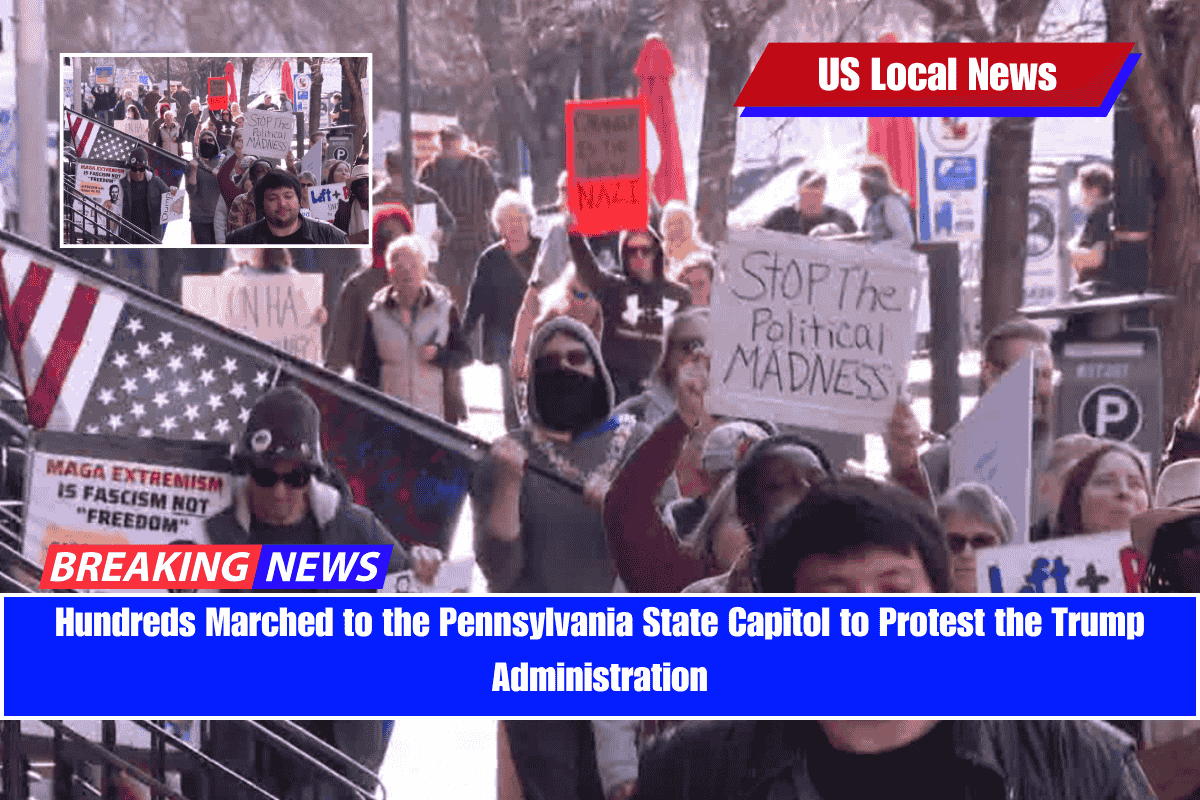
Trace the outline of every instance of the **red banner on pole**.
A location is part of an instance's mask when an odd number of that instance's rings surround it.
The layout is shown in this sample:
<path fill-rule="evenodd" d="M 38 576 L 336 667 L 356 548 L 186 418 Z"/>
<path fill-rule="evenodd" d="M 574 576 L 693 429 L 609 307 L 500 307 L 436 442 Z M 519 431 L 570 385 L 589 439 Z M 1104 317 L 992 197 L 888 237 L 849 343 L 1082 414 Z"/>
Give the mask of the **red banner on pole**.
<path fill-rule="evenodd" d="M 648 177 L 646 167 L 646 111 L 642 98 L 567 102 L 566 107 L 566 140 L 568 175 L 568 205 L 577 220 L 573 231 L 585 235 L 596 235 L 624 229 L 644 229 L 648 223 Z"/>

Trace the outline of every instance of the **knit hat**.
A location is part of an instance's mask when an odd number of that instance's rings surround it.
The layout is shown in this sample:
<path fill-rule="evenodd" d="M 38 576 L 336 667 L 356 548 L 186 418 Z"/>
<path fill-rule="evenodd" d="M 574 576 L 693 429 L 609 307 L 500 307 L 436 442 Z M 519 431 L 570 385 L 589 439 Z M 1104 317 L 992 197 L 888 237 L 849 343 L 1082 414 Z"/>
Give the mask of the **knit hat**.
<path fill-rule="evenodd" d="M 256 467 L 269 466 L 278 460 L 296 460 L 314 468 L 323 469 L 320 439 L 321 417 L 316 404 L 299 388 L 289 385 L 273 389 L 260 397 L 251 410 L 245 430 L 234 452 L 235 465 Z"/>
<path fill-rule="evenodd" d="M 743 420 L 737 420 L 717 426 L 705 439 L 701 459 L 704 470 L 711 473 L 735 469 L 752 445 L 767 438 L 767 432 L 757 425 Z"/>
<path fill-rule="evenodd" d="M 363 164 L 353 166 L 351 173 L 351 183 L 358 180 L 370 180 L 371 176 L 370 166 Z"/>
<path fill-rule="evenodd" d="M 136 167 L 145 167 L 147 163 L 147 154 L 144 148 L 138 147 L 130 152 L 127 161 L 127 167 L 131 168 Z"/>

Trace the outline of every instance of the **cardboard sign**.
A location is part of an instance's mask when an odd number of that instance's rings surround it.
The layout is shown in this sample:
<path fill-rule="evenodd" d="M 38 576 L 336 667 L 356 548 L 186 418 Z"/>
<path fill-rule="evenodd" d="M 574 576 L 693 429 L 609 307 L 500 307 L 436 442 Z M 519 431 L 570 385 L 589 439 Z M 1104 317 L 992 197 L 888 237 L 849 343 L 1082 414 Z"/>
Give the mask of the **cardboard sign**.
<path fill-rule="evenodd" d="M 115 66 L 97 66 L 95 69 L 95 83 L 99 86 L 113 86 L 114 82 L 114 76 Z"/>
<path fill-rule="evenodd" d="M 308 189 L 309 197 L 309 211 L 312 218 L 330 222 L 334 219 L 339 203 L 343 201 L 350 202 L 350 194 L 348 185 L 344 183 L 317 185 Z"/>
<path fill-rule="evenodd" d="M 982 593 L 1137 593 L 1144 564 L 1140 555 L 1132 545 L 1129 532 L 1123 531 L 1075 536 L 1035 543 L 988 548 L 976 552 L 976 581 Z"/>
<path fill-rule="evenodd" d="M 252 109 L 244 111 L 245 119 L 243 128 L 244 140 L 243 153 L 261 157 L 283 159 L 291 149 L 295 133 L 296 118 L 294 114 L 286 112 Z"/>
<path fill-rule="evenodd" d="M 920 274 L 912 253 L 889 246 L 873 246 L 756 230 L 732 232 L 718 259 L 718 277 L 713 286 L 710 340 L 713 352 L 709 406 L 716 412 L 851 433 L 881 432 L 906 380 L 913 345 Z"/>
<path fill-rule="evenodd" d="M 305 153 L 301 160 L 301 171 L 310 173 L 319 182 L 322 178 L 322 154 L 319 142 L 314 142 Z"/>
<path fill-rule="evenodd" d="M 50 543 L 107 544 L 166 544 L 182 541 L 205 544 L 204 521 L 229 505 L 233 494 L 228 460 L 228 444 L 213 442 L 185 442 L 49 432 L 36 433 L 27 493 L 24 554 L 41 565 Z"/>
<path fill-rule="evenodd" d="M 114 120 L 114 127 L 118 130 L 138 138 L 144 142 L 148 142 L 148 121 L 144 119 L 124 119 L 124 120 Z"/>
<path fill-rule="evenodd" d="M 182 305 L 191 311 L 311 362 L 319 363 L 322 357 L 322 327 L 314 321 L 314 312 L 322 306 L 323 274 L 259 274 L 248 272 L 215 276 L 183 276 Z"/>
<path fill-rule="evenodd" d="M 648 218 L 648 174 L 646 168 L 646 112 L 642 99 L 636 98 L 573 102 L 566 103 L 566 145 L 568 156 L 568 204 L 577 219 L 574 231 L 588 236 L 619 230 L 644 228 Z"/>
<path fill-rule="evenodd" d="M 106 208 L 118 216 L 122 214 L 122 194 L 119 182 L 124 175 L 124 169 L 104 164 L 79 159 L 76 168 L 78 191 Z"/>
<path fill-rule="evenodd" d="M 228 108 L 228 100 L 227 93 L 228 85 L 225 77 L 210 77 L 207 82 L 208 88 L 208 95 L 207 104 L 209 109 L 215 111 L 223 110 Z"/>
<path fill-rule="evenodd" d="M 380 591 L 384 593 L 469 593 L 473 575 L 474 557 L 468 556 L 464 558 L 443 562 L 432 584 L 424 584 L 418 581 L 412 569 L 388 574 L 385 578 L 383 587 Z"/>
<path fill-rule="evenodd" d="M 184 218 L 184 201 L 186 193 L 182 188 L 175 188 L 169 193 L 163 195 L 161 200 L 160 219 L 160 223 L 164 225 Z"/>
<path fill-rule="evenodd" d="M 1005 502 L 1016 523 L 1016 543 L 1028 542 L 1031 494 L 1032 435 L 1034 378 L 1034 366 L 1032 356 L 1027 355 L 1001 377 L 979 401 L 968 416 L 958 423 L 950 433 L 950 487 L 967 482 L 982 483 L 992 489 Z"/>

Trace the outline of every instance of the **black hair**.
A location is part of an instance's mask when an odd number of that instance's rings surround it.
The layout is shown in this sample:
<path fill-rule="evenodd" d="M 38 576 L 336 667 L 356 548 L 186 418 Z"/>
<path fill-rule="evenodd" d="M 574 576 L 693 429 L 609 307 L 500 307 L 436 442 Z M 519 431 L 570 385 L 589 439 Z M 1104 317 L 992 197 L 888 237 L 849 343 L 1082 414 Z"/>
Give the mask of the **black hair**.
<path fill-rule="evenodd" d="M 1188 589 L 1175 587 L 1171 581 L 1172 566 L 1169 561 L 1182 550 L 1200 546 L 1200 511 L 1196 515 L 1170 521 L 1159 526 L 1155 533 L 1151 550 L 1142 579 L 1142 591 L 1148 593 L 1161 593 L 1184 592 Z"/>
<path fill-rule="evenodd" d="M 264 196 L 268 190 L 282 188 L 291 188 L 298 200 L 301 196 L 302 188 L 297 177 L 291 173 L 281 169 L 275 168 L 262 177 L 254 186 L 254 194 L 255 204 L 259 214 L 263 213 Z"/>
<path fill-rule="evenodd" d="M 820 446 L 796 434 L 785 433 L 770 436 L 753 444 L 736 470 L 736 484 L 735 493 L 738 515 L 752 541 L 760 540 L 764 532 L 756 530 L 752 522 L 764 512 L 757 489 L 758 473 L 766 461 L 779 455 L 780 447 L 797 446 L 810 450 L 827 476 L 833 476 L 834 470 L 831 461 Z"/>
<path fill-rule="evenodd" d="M 935 592 L 950 592 L 949 555 L 945 531 L 929 506 L 921 502 L 907 490 L 862 477 L 850 476 L 828 479 L 811 488 L 803 500 L 772 528 L 756 547 L 755 574 L 760 591 L 789 594 L 795 591 L 795 572 L 807 558 L 818 554 L 841 556 L 870 546 L 918 553 Z"/>

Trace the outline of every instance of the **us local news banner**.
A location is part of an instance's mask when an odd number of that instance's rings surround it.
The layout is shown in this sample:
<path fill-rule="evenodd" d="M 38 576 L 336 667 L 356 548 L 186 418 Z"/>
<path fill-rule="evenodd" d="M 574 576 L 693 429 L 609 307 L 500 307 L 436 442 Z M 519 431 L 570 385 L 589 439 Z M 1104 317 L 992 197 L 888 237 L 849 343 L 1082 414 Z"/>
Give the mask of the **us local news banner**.
<path fill-rule="evenodd" d="M 352 594 L 380 588 L 390 553 L 387 547 L 51 545 L 42 587 L 57 589 L 175 590 L 176 594 L 51 594 L 3 597 L 5 715 L 151 716 L 226 715 L 277 716 L 435 715 L 632 717 L 761 716 L 1186 717 L 1197 714 L 1197 597 L 1174 596 L 1009 594 L 1005 595 L 429 595 Z M 414 665 L 456 692 L 372 693 L 353 681 L 333 681 L 312 692 L 311 673 L 364 663 Z M 138 663 L 185 663 L 200 674 L 221 674 L 230 664 L 289 663 L 309 664 L 309 669 L 276 671 L 271 681 L 199 682 L 182 693 L 171 671 L 129 669 Z M 895 691 L 896 686 L 931 687 L 931 663 L 940 675 L 981 668 L 1009 677 L 987 692 Z M 1140 663 L 1153 653 L 1157 678 L 1132 692 L 1112 683 L 1110 666 Z M 291 594 L 243 596 L 206 592 L 255 589 Z M 52 686 L 55 692 L 29 692 L 28 686 Z M 887 664 L 888 681 L 879 681 L 880 664 Z M 28 652 L 49 653 L 51 658 L 28 659 Z"/>

